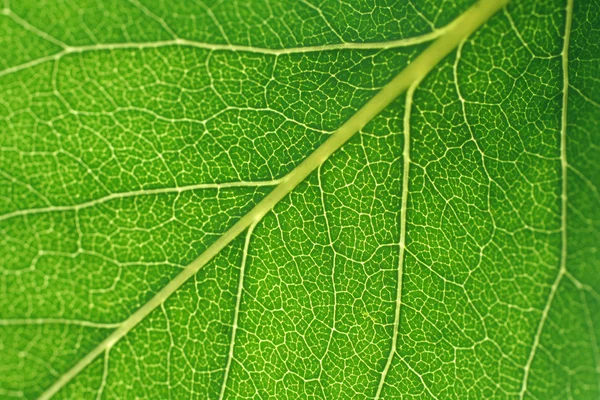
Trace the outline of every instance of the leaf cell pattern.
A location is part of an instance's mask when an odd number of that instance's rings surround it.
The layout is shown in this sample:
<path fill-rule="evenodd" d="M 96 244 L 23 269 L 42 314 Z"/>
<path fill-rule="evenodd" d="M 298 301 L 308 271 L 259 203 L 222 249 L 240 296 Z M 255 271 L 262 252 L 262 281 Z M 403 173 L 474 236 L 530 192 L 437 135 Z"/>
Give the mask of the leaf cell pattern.
<path fill-rule="evenodd" d="M 446 35 L 472 2 L 446 1 L 235 0 L 180 2 L 142 0 L 118 1 L 4 1 L 0 20 L 0 398 L 39 398 L 84 359 L 87 366 L 58 389 L 54 398 L 382 398 L 469 398 L 588 399 L 600 397 L 600 317 L 599 234 L 600 2 L 593 0 L 512 1 L 439 63 L 428 75 L 374 118 L 260 220 L 256 221 L 133 327 L 123 324 L 284 180 L 288 174 L 435 40 Z M 103 341 L 119 328 L 127 334 L 87 360 Z"/>

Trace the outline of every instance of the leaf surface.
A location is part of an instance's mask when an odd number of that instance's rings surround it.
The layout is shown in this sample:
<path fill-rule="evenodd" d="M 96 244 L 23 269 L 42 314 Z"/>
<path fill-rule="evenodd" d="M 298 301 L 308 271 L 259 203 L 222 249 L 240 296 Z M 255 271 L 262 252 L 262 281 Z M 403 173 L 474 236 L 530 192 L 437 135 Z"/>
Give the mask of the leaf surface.
<path fill-rule="evenodd" d="M 600 396 L 600 306 L 597 245 L 600 197 L 598 167 L 600 3 L 593 1 L 513 1 L 439 62 L 434 62 L 428 76 L 374 117 L 353 136 L 286 191 L 279 202 L 248 218 L 331 138 L 399 73 L 410 69 L 434 40 L 451 36 L 453 20 L 469 9 L 469 2 L 344 2 L 336 1 L 131 2 L 10 2 L 0 16 L 0 255 L 0 398 L 34 398 L 53 394 L 58 398 L 593 398 Z M 248 223 L 228 240 L 221 239 L 246 216 Z M 206 263 L 194 270 L 188 268 L 206 254 Z"/>

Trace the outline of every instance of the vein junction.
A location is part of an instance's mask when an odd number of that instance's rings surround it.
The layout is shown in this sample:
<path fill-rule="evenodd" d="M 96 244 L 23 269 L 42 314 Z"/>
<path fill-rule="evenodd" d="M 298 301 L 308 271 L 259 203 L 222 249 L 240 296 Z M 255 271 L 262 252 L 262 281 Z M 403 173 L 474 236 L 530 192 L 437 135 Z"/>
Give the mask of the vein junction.
<path fill-rule="evenodd" d="M 41 395 L 39 399 L 49 399 L 60 390 L 100 355 L 105 354 L 121 339 L 154 310 L 159 307 L 180 287 L 193 276 L 225 247 L 241 234 L 254 226 L 299 184 L 329 158 L 352 137 L 401 94 L 424 78 L 432 69 L 462 41 L 482 25 L 493 15 L 506 4 L 506 0 L 478 2 L 455 20 L 436 40 L 329 137 L 326 141 L 282 179 L 273 190 L 242 217 L 178 275 L 166 285 L 151 299 L 130 316 L 104 340 L 63 375 Z M 396 334 L 399 321 L 400 306 L 401 282 L 398 282 L 394 335 Z M 390 363 L 395 351 L 393 343 L 390 353 Z M 384 387 L 385 373 L 380 381 L 380 387 Z M 399 273 L 400 279 L 402 274 L 400 264 Z M 400 248 L 404 246 L 401 237 Z M 74 52 L 67 48 L 64 52 Z M 237 50 L 228 46 L 228 50 Z"/>

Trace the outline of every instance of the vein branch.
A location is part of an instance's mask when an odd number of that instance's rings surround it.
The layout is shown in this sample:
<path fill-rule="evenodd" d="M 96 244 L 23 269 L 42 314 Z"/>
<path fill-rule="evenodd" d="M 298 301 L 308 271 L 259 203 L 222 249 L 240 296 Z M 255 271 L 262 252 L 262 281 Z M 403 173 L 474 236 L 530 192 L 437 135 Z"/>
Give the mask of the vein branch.
<path fill-rule="evenodd" d="M 270 181 L 246 181 L 218 183 L 208 183 L 189 185 L 177 187 L 170 187 L 150 189 L 142 189 L 133 191 L 113 193 L 102 197 L 81 203 L 72 205 L 60 205 L 18 210 L 0 215 L 0 222 L 16 217 L 29 215 L 55 212 L 74 211 L 96 206 L 114 200 L 141 196 L 161 194 L 176 194 L 189 191 L 198 190 L 207 190 L 211 189 L 216 190 L 230 188 L 275 186 L 281 181 L 277 179 Z"/>
<path fill-rule="evenodd" d="M 246 266 L 251 236 L 256 224 L 250 226 L 246 235 L 239 278 L 232 326 L 232 330 L 229 349 L 223 378 L 219 396 L 219 400 L 223 399 L 225 395 L 226 387 L 231 368 L 231 366 L 234 356 L 235 343 L 238 326 L 239 316 L 243 291 Z"/>
<path fill-rule="evenodd" d="M 33 319 L 0 319 L 0 326 L 14 326 L 37 325 L 72 325 L 92 328 L 107 329 L 113 329 L 119 327 L 121 323 L 106 323 L 83 320 L 78 320 L 63 318 L 35 318 Z"/>
<path fill-rule="evenodd" d="M 243 232 L 255 225 L 298 185 L 385 108 L 415 83 L 420 81 L 466 37 L 470 35 L 506 4 L 508 0 L 481 0 L 467 10 L 449 25 L 449 29 L 418 56 L 338 129 L 323 143 L 281 180 L 279 184 L 247 213 L 243 216 L 186 268 L 129 317 L 105 339 L 60 377 L 44 392 L 40 395 L 39 400 L 50 399 L 99 356 L 110 349 L 154 310 L 165 302 L 172 294 L 211 260 L 224 248 Z"/>
<path fill-rule="evenodd" d="M 148 42 L 112 43 L 101 43 L 77 46 L 69 46 L 63 43 L 59 44 L 64 49 L 53 54 L 34 59 L 27 62 L 0 70 L 0 77 L 24 70 L 51 61 L 60 59 L 70 54 L 78 54 L 96 51 L 107 51 L 132 49 L 136 50 L 153 49 L 174 46 L 178 46 L 203 49 L 211 51 L 224 51 L 241 52 L 271 55 L 282 55 L 339 50 L 382 50 L 401 47 L 406 47 L 428 42 L 442 36 L 452 28 L 452 23 L 444 27 L 415 37 L 379 42 L 367 42 L 363 43 L 347 42 L 332 44 L 273 49 L 262 47 L 242 45 L 209 43 L 180 38 Z"/>
<path fill-rule="evenodd" d="M 385 366 L 380 378 L 375 397 L 375 400 L 379 400 L 388 373 L 397 350 L 397 338 L 399 331 L 402 301 L 402 286 L 404 271 L 404 262 L 406 238 L 406 225 L 407 209 L 409 189 L 410 155 L 410 118 L 414 92 L 419 83 L 417 80 L 409 89 L 406 96 L 403 132 L 404 138 L 403 161 L 402 183 L 401 196 L 401 208 L 399 226 L 400 235 L 399 242 L 399 256 L 397 272 L 397 289 L 391 346 Z"/>
<path fill-rule="evenodd" d="M 25 29 L 33 33 L 39 37 L 51 43 L 64 49 L 68 48 L 68 45 L 60 40 L 34 26 L 16 14 L 9 8 L 5 8 L 2 14 L 6 15 L 12 19 L 16 23 L 21 26 Z"/>

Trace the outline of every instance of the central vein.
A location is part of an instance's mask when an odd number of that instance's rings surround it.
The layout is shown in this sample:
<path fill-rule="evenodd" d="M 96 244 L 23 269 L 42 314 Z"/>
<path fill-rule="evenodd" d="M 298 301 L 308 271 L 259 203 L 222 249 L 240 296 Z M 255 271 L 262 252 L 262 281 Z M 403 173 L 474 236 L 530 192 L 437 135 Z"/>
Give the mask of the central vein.
<path fill-rule="evenodd" d="M 435 41 L 401 72 L 386 85 L 310 155 L 287 175 L 282 180 L 276 187 L 251 210 L 241 218 L 178 275 L 165 286 L 150 300 L 138 309 L 104 340 L 63 375 L 38 398 L 42 400 L 49 399 L 68 383 L 101 354 L 109 350 L 148 315 L 158 307 L 189 279 L 193 276 L 224 248 L 249 227 L 257 223 L 299 184 L 386 107 L 411 86 L 419 82 L 446 56 L 462 41 L 482 25 L 493 15 L 506 4 L 509 0 L 480 0 L 451 23 L 445 33 Z"/>

